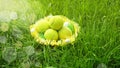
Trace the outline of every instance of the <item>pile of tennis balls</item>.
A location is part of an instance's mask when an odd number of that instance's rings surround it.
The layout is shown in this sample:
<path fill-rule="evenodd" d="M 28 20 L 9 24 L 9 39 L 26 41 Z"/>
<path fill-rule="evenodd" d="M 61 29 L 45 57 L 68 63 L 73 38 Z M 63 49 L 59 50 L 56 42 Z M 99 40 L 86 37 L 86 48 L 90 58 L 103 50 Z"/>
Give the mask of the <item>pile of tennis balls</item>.
<path fill-rule="evenodd" d="M 34 24 L 30 26 L 30 30 L 31 34 L 35 39 L 35 40 L 41 44 L 48 45 L 57 46 L 61 46 L 71 43 L 73 43 L 78 35 L 79 29 L 79 25 L 75 22 L 71 20 L 66 17 L 61 15 L 59 15 L 51 16 L 53 15 L 45 17 L 44 18 L 39 20 Z"/>

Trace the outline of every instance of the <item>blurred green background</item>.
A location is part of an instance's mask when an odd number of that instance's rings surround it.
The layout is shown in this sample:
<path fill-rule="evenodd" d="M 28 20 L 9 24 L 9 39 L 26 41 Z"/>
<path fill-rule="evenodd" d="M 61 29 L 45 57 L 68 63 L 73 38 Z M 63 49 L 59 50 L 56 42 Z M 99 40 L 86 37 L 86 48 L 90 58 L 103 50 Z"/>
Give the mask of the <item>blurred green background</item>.
<path fill-rule="evenodd" d="M 119 68 L 120 66 L 120 1 L 118 0 L 0 0 L 0 68 Z M 29 26 L 39 19 L 49 15 L 51 14 L 56 15 L 63 15 L 67 17 L 72 20 L 76 21 L 81 27 L 79 35 L 73 45 L 70 44 L 66 46 L 62 47 L 56 47 L 46 46 L 36 43 L 32 36 L 31 38 L 29 27 Z"/>

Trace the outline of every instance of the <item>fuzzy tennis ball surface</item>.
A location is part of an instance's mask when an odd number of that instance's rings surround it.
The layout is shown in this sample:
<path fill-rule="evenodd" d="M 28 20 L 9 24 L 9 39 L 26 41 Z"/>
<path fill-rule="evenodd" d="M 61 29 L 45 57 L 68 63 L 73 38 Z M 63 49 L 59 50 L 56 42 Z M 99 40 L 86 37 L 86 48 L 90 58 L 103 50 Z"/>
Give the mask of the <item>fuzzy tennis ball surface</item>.
<path fill-rule="evenodd" d="M 42 19 L 38 21 L 37 21 L 35 25 L 36 26 L 36 30 L 39 32 L 43 32 L 47 30 L 49 27 L 49 22 L 46 20 Z"/>
<path fill-rule="evenodd" d="M 57 31 L 56 31 L 52 29 L 49 29 L 45 31 L 44 35 L 45 39 L 50 40 L 58 40 L 58 35 Z"/>
<path fill-rule="evenodd" d="M 72 36 L 72 32 L 68 27 L 64 27 L 59 31 L 58 35 L 59 33 L 59 39 L 66 39 Z"/>
<path fill-rule="evenodd" d="M 57 15 L 58 16 L 52 16 L 50 19 L 50 27 L 53 29 L 58 30 L 62 28 L 64 21 L 64 20 L 61 16 Z"/>

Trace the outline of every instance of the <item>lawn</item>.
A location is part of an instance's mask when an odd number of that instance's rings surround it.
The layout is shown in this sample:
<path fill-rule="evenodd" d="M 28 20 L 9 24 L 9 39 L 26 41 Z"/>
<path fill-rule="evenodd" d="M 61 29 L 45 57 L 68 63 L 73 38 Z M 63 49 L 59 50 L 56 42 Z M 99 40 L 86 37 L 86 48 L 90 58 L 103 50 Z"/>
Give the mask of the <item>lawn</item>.
<path fill-rule="evenodd" d="M 18 1 L 14 0 L 0 0 L 0 68 L 120 68 L 120 1 L 118 0 L 22 0 Z M 32 36 L 31 37 L 29 26 L 31 25 L 41 18 L 52 14 L 53 15 L 63 15 L 74 21 L 78 23 L 81 28 L 80 27 L 80 32 L 74 43 L 75 44 L 69 44 L 65 46 L 57 46 L 55 47 L 42 45 L 36 42 Z"/>

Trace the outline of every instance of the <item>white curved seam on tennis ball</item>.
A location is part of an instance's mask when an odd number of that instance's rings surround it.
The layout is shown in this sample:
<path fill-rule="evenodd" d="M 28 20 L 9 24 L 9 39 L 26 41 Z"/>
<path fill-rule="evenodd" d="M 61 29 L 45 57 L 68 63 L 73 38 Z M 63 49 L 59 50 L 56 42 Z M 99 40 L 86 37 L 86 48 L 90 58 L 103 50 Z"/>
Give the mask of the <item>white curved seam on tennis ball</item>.
<path fill-rule="evenodd" d="M 68 43 L 70 42 L 70 39 L 66 39 L 65 42 Z"/>
<path fill-rule="evenodd" d="M 54 16 L 51 14 L 47 17 L 50 18 Z"/>
<path fill-rule="evenodd" d="M 69 22 L 64 22 L 63 26 L 68 26 L 69 24 Z"/>

